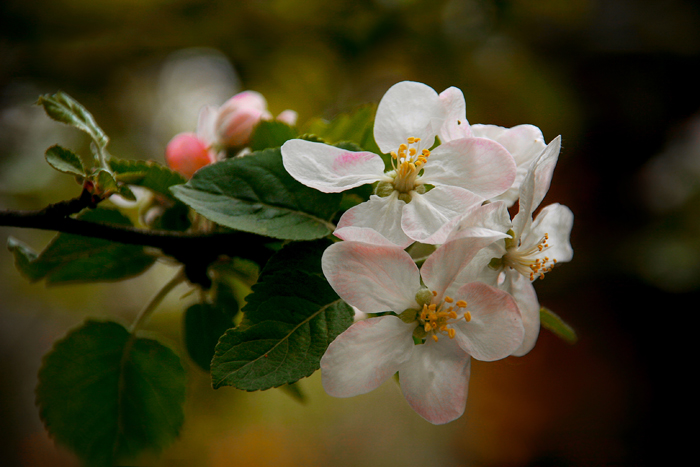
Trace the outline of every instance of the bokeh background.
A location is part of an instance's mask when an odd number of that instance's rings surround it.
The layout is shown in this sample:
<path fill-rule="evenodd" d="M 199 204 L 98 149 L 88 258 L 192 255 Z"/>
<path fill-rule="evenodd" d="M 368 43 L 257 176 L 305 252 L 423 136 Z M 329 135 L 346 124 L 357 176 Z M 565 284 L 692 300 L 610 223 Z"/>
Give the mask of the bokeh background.
<path fill-rule="evenodd" d="M 43 162 L 44 149 L 56 143 L 86 153 L 86 137 L 48 119 L 34 103 L 39 94 L 64 90 L 84 104 L 111 138 L 110 152 L 121 157 L 163 160 L 165 143 L 178 132 L 194 130 L 200 106 L 220 103 L 243 88 L 263 92 L 274 115 L 285 109 L 298 110 L 300 124 L 319 114 L 328 118 L 366 102 L 377 102 L 391 85 L 402 80 L 421 81 L 440 91 L 452 85 L 464 90 L 470 122 L 512 126 L 526 122 L 541 127 L 547 141 L 562 134 L 563 148 L 546 203 L 561 202 L 574 210 L 573 259 L 536 284 L 540 300 L 576 328 L 581 340 L 571 347 L 545 330 L 531 354 L 494 363 L 474 363 L 466 414 L 453 423 L 436 428 L 411 411 L 392 380 L 370 394 L 350 399 L 335 399 L 323 394 L 318 373 L 298 383 L 308 398 L 303 405 L 280 390 L 254 393 L 210 388 L 208 377 L 185 358 L 190 380 L 185 424 L 181 438 L 159 457 L 143 456 L 135 465 L 190 466 L 542 466 L 675 465 L 670 457 L 692 446 L 692 421 L 697 391 L 691 376 L 698 370 L 693 356 L 700 281 L 700 115 L 700 6 L 683 0 L 265 0 L 233 2 L 225 0 L 6 0 L 0 7 L 0 209 L 35 209 L 78 194 L 79 186 Z M 73 455 L 55 446 L 43 430 L 33 399 L 37 371 L 52 342 L 88 316 L 111 316 L 128 322 L 171 273 L 168 265 L 159 264 L 142 277 L 115 284 L 47 288 L 42 284 L 29 284 L 14 270 L 10 253 L 0 251 L 0 463 L 9 466 L 79 466 Z M 185 287 L 174 292 L 150 323 L 169 343 L 179 346 L 181 312 L 190 302 Z M 0 242 L 12 235 L 39 249 L 51 239 L 51 233 L 1 228 Z"/>

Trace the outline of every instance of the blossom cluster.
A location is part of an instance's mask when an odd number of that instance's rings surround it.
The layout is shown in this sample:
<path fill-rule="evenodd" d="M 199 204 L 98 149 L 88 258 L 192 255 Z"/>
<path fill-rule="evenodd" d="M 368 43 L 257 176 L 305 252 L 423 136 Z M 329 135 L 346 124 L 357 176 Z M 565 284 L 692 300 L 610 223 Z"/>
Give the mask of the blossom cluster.
<path fill-rule="evenodd" d="M 491 125 L 469 125 L 463 93 L 453 86 L 439 94 L 427 85 L 415 82 L 400 82 L 389 89 L 378 105 L 373 134 L 381 153 L 388 155 L 390 166 L 376 153 L 350 150 L 297 138 L 286 142 L 281 149 L 285 169 L 299 182 L 323 192 L 336 193 L 366 184 L 374 183 L 374 193 L 367 201 L 344 212 L 333 235 L 343 240 L 330 246 L 323 254 L 322 265 L 325 277 L 340 297 L 361 312 L 381 315 L 356 322 L 331 343 L 321 361 L 323 387 L 332 396 L 347 397 L 368 393 L 398 372 L 401 389 L 411 408 L 435 425 L 450 422 L 465 412 L 471 357 L 485 362 L 526 354 L 534 347 L 540 329 L 539 304 L 532 282 L 573 257 L 569 238 L 573 223 L 572 211 L 559 203 L 546 206 L 534 215 L 548 190 L 560 150 L 560 136 L 546 144 L 541 131 L 531 124 L 507 128 Z M 420 267 L 407 250 L 415 241 L 435 248 Z M 518 213 L 511 219 L 508 209 L 518 201 Z"/>
<path fill-rule="evenodd" d="M 260 93 L 253 91 L 244 91 L 233 96 L 219 107 L 210 105 L 204 107 L 200 110 L 196 132 L 184 132 L 173 137 L 166 147 L 166 162 L 170 168 L 189 178 L 199 169 L 224 158 L 229 150 L 239 151 L 246 147 L 249 142 L 255 126 L 262 120 L 272 120 L 272 115 L 267 109 L 267 103 L 265 99 Z M 295 125 L 297 118 L 297 113 L 292 110 L 285 110 L 275 118 L 290 125 Z"/>

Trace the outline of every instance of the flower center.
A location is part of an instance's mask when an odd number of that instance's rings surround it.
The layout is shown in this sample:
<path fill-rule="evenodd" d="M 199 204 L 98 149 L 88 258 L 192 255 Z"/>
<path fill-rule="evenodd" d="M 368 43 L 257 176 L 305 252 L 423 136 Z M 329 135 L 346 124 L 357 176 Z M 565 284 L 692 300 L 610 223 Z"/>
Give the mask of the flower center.
<path fill-rule="evenodd" d="M 417 314 L 416 319 L 418 326 L 414 332 L 414 336 L 421 338 L 430 337 L 437 343 L 440 334 L 448 336 L 451 340 L 455 337 L 456 333 L 455 329 L 450 326 L 452 320 L 460 319 L 457 314 L 456 309 L 467 307 L 467 303 L 463 300 L 459 300 L 455 303 L 451 297 L 445 296 L 443 301 L 439 303 L 424 304 L 422 310 Z M 471 319 L 471 313 L 465 310 L 463 317 L 468 323 Z M 437 295 L 436 291 L 432 291 L 433 296 Z"/>
<path fill-rule="evenodd" d="M 552 270 L 557 260 L 544 255 L 545 251 L 551 247 L 548 243 L 549 237 L 547 233 L 537 243 L 526 249 L 521 249 L 519 245 L 510 245 L 506 244 L 507 250 L 502 259 L 504 265 L 512 268 L 533 281 L 537 278 L 544 278 L 544 274 Z"/>
<path fill-rule="evenodd" d="M 399 198 L 406 202 L 410 202 L 410 193 L 418 188 L 422 187 L 418 175 L 422 166 L 426 163 L 430 153 L 429 149 L 424 149 L 419 153 L 418 151 L 421 138 L 409 137 L 406 143 L 402 143 L 397 150 L 390 153 L 393 170 L 386 174 L 393 180 L 387 183 L 388 186 L 383 187 L 383 191 L 397 191 L 399 194 Z"/>

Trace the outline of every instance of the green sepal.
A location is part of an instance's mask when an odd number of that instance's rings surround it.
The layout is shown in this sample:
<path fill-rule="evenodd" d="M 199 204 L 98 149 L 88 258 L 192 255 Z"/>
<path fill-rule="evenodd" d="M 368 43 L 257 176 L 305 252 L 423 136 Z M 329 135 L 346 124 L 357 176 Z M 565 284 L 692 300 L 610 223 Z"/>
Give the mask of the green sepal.
<path fill-rule="evenodd" d="M 326 194 L 303 185 L 290 176 L 284 168 L 280 148 L 263 150 L 243 157 L 231 159 L 204 167 L 197 172 L 187 184 L 170 187 L 174 195 L 201 215 L 221 225 L 234 229 L 280 239 L 297 240 L 310 240 L 324 237 L 332 232 L 335 227 L 329 222 L 337 210 L 342 196 L 338 193 Z"/>
<path fill-rule="evenodd" d="M 80 157 L 73 153 L 73 152 L 58 145 L 54 145 L 45 151 L 45 157 L 48 164 L 55 169 L 61 172 L 81 176 L 85 176 L 86 172 Z"/>
<path fill-rule="evenodd" d="M 47 94 L 40 97 L 37 102 L 38 105 L 42 105 L 48 116 L 55 120 L 72 126 L 87 133 L 93 140 L 98 147 L 103 148 L 107 146 L 109 140 L 105 133 L 96 123 L 91 113 L 87 111 L 84 107 L 66 93 L 60 91 L 52 95 Z"/>
<path fill-rule="evenodd" d="M 540 321 L 542 327 L 549 330 L 562 339 L 570 344 L 577 343 L 578 337 L 574 329 L 566 323 L 556 314 L 552 311 L 544 307 L 540 307 Z"/>
<path fill-rule="evenodd" d="M 42 420 L 48 432 L 58 443 L 67 447 L 82 459 L 85 465 L 100 467 L 119 465 L 121 461 L 132 459 L 145 451 L 158 452 L 173 442 L 178 435 L 184 420 L 183 406 L 185 399 L 185 373 L 179 358 L 171 349 L 154 340 L 133 336 L 119 323 L 88 320 L 80 327 L 69 332 L 67 336 L 55 343 L 53 348 L 45 357 L 39 373 L 36 400 Z"/>

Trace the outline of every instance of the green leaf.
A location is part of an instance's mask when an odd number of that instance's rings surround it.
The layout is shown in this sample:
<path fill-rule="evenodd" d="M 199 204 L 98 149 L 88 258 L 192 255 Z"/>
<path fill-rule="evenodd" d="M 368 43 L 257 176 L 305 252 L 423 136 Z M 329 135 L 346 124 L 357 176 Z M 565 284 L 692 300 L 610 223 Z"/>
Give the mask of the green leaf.
<path fill-rule="evenodd" d="M 279 147 L 288 140 L 297 138 L 298 134 L 295 129 L 284 122 L 274 120 L 272 121 L 261 121 L 256 127 L 250 142 L 250 148 L 254 151 L 258 151 L 266 149 Z"/>
<path fill-rule="evenodd" d="M 199 367 L 208 372 L 215 349 L 220 337 L 230 328 L 234 325 L 230 315 L 220 307 L 207 303 L 191 305 L 186 311 L 183 318 L 183 330 L 185 346 L 191 358 Z"/>
<path fill-rule="evenodd" d="M 81 160 L 79 157 L 69 150 L 57 145 L 55 145 L 46 150 L 45 157 L 48 163 L 55 169 L 61 172 L 71 174 L 82 176 L 86 175 L 85 169 Z"/>
<path fill-rule="evenodd" d="M 45 278 L 48 285 L 61 283 L 115 281 L 140 274 L 152 265 L 156 258 L 145 251 L 142 246 L 121 244 L 102 239 L 59 233 L 39 255 L 19 241 L 12 238 L 8 240 L 8 249 L 14 254 L 16 267 L 31 283 Z M 130 220 L 118 211 L 106 209 L 95 209 L 77 216 L 82 220 L 121 225 L 131 225 Z"/>
<path fill-rule="evenodd" d="M 70 125 L 87 133 L 94 140 L 95 144 L 101 148 L 106 147 L 109 141 L 108 137 L 96 123 L 92 115 L 80 104 L 67 94 L 60 91 L 52 95 L 47 94 L 40 97 L 37 103 L 43 106 L 48 116 L 57 121 Z"/>
<path fill-rule="evenodd" d="M 324 237 L 333 231 L 334 227 L 329 221 L 337 209 L 341 198 L 341 194 L 326 194 L 305 186 L 293 179 L 284 169 L 280 149 L 269 149 L 207 166 L 198 171 L 187 184 L 170 187 L 174 195 L 204 217 L 229 228 L 281 239 L 298 240 L 309 240 Z"/>
<path fill-rule="evenodd" d="M 56 343 L 50 353 L 45 356 L 39 375 L 36 399 L 45 427 L 56 441 L 72 450 L 89 466 L 111 466 L 123 459 L 132 459 L 144 451 L 158 452 L 170 444 L 179 434 L 184 418 L 182 407 L 185 399 L 185 373 L 179 358 L 173 351 L 154 340 L 134 337 L 120 323 L 89 321 Z"/>
<path fill-rule="evenodd" d="M 329 121 L 321 119 L 312 120 L 304 129 L 305 133 L 309 133 L 319 137 L 329 144 L 334 144 L 339 142 L 348 141 L 358 144 L 363 150 L 381 154 L 373 136 L 374 117 L 376 110 L 376 105 L 372 104 L 368 104 L 360 107 L 350 113 L 337 115 L 333 120 Z"/>
<path fill-rule="evenodd" d="M 94 178 L 98 188 L 98 192 L 106 196 L 110 194 L 118 193 L 120 190 L 117 181 L 111 173 L 106 170 L 100 169 L 96 174 Z"/>
<path fill-rule="evenodd" d="M 578 337 L 574 329 L 563 321 L 561 318 L 552 311 L 544 307 L 541 307 L 540 312 L 540 316 L 541 326 L 550 331 L 562 339 L 571 344 L 577 343 Z"/>
<path fill-rule="evenodd" d="M 173 196 L 169 189 L 172 186 L 186 183 L 187 180 L 180 174 L 154 161 L 111 159 L 109 163 L 111 169 L 115 174 L 118 181 L 147 188 L 157 193 L 172 199 Z"/>

